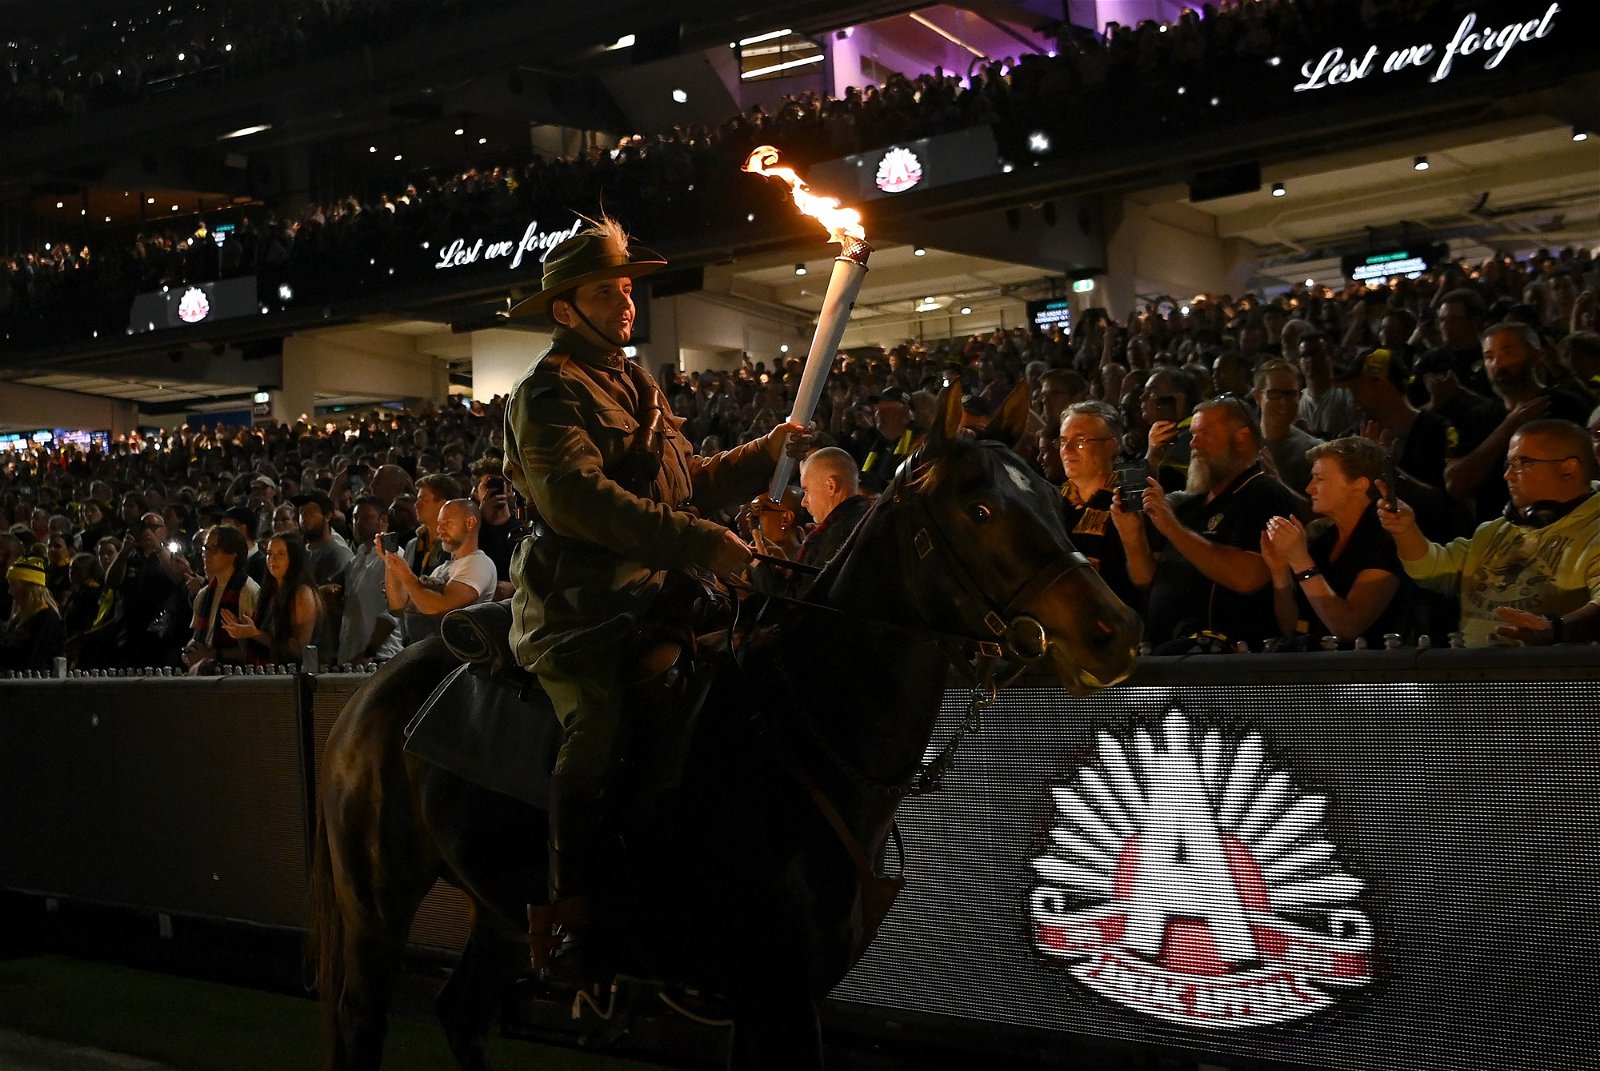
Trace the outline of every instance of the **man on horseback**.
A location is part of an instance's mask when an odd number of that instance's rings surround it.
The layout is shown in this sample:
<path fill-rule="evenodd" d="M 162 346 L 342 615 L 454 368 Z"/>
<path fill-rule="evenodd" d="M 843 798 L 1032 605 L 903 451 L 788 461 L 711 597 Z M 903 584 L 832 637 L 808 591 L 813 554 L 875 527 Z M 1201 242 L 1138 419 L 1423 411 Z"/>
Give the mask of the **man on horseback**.
<path fill-rule="evenodd" d="M 531 534 L 514 553 L 511 645 L 520 666 L 539 677 L 565 732 L 551 791 L 549 850 L 551 907 L 529 906 L 536 962 L 552 922 L 560 922 L 566 939 L 556 959 L 561 976 L 588 982 L 602 974 L 600 959 L 587 935 L 587 895 L 593 890 L 601 840 L 601 805 L 622 733 L 634 638 L 674 570 L 698 569 L 726 579 L 743 575 L 752 551 L 735 533 L 701 515 L 759 494 L 788 438 L 804 446 L 805 428 L 789 422 L 751 443 L 708 457 L 695 456 L 660 388 L 647 371 L 624 355 L 634 325 L 633 279 L 664 267 L 665 261 L 648 249 L 633 251 L 620 224 L 605 217 L 552 249 L 545 261 L 540 291 L 512 309 L 513 318 L 548 314 L 556 323 L 551 345 L 515 386 L 505 411 L 506 472 L 530 506 Z"/>

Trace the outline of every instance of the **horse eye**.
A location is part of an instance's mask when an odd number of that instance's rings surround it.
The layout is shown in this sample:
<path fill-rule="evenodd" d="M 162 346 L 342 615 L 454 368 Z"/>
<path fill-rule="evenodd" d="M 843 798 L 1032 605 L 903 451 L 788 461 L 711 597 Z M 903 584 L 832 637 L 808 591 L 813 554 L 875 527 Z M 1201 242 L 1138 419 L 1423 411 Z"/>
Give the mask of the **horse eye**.
<path fill-rule="evenodd" d="M 986 522 L 992 518 L 992 510 L 985 504 L 979 503 L 971 507 L 970 511 L 974 520 L 980 522 Z"/>

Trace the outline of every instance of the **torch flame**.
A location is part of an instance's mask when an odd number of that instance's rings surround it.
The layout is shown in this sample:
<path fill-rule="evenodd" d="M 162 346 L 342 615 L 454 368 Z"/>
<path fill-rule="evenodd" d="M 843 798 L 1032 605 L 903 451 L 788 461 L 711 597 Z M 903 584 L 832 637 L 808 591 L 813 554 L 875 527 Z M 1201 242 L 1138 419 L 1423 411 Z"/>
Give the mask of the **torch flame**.
<path fill-rule="evenodd" d="M 802 212 L 815 218 L 829 231 L 831 240 L 846 246 L 847 239 L 864 240 L 864 233 L 859 212 L 855 209 L 842 207 L 838 199 L 815 194 L 791 167 L 777 165 L 779 153 L 775 146 L 763 145 L 753 151 L 741 170 L 763 176 L 779 178 L 790 186 L 794 202 Z"/>

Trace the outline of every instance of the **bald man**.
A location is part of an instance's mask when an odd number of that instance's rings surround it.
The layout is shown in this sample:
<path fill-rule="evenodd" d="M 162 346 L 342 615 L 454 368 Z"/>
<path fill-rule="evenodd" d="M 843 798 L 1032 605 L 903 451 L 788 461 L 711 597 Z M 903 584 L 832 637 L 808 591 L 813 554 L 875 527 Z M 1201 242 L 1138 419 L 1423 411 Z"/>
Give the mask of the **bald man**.
<path fill-rule="evenodd" d="M 847 451 L 836 447 L 827 447 L 814 451 L 801 464 L 802 505 L 817 523 L 802 543 L 799 562 L 824 567 L 841 548 L 869 508 L 871 502 L 859 490 L 860 477 L 855 461 Z"/>
<path fill-rule="evenodd" d="M 469 499 L 456 498 L 442 503 L 437 516 L 438 541 L 449 557 L 425 578 L 417 577 L 402 554 L 384 549 L 379 538 L 372 544 L 385 565 L 385 591 L 391 613 L 402 614 L 403 640 L 408 646 L 438 632 L 442 617 L 449 611 L 493 599 L 497 576 L 494 564 L 478 546 L 478 531 L 482 520 L 477 505 Z"/>

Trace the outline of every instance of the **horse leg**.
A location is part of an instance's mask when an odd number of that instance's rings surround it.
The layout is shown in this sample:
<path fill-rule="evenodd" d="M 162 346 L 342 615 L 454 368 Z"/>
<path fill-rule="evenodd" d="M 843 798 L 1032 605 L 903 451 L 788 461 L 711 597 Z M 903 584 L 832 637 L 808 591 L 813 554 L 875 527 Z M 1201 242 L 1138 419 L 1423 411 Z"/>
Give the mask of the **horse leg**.
<path fill-rule="evenodd" d="M 462 1071 L 491 1071 L 486 1041 L 498 1007 L 500 994 L 520 972 L 526 961 L 526 940 L 522 933 L 509 927 L 481 904 L 474 902 L 472 926 L 460 960 L 436 1000 L 436 1010 L 455 1058 Z"/>
<path fill-rule="evenodd" d="M 807 997 L 774 997 L 770 1001 L 742 1006 L 736 1012 L 727 1067 L 729 1071 L 821 1071 L 823 1066 L 820 1027 L 815 1003 Z"/>

